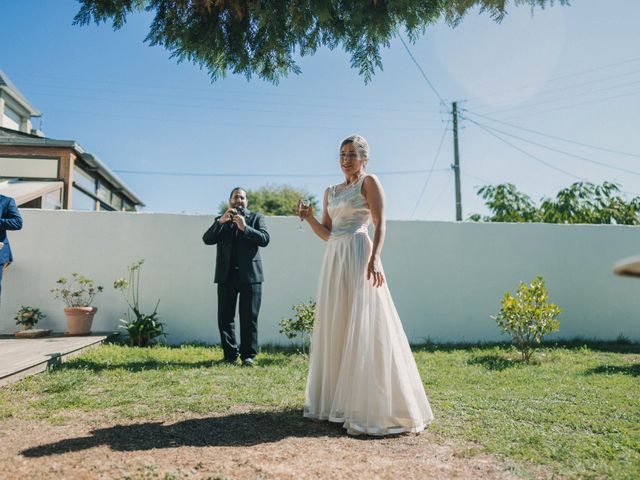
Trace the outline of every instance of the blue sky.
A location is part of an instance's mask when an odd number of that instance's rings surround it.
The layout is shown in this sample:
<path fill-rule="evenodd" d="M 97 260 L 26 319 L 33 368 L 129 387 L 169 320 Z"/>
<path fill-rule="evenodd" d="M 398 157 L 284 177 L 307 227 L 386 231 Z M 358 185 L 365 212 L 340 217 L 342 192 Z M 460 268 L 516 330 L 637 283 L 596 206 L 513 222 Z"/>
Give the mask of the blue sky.
<path fill-rule="evenodd" d="M 455 216 L 452 132 L 448 121 L 451 100 L 469 111 L 461 121 L 460 139 L 463 215 L 486 211 L 476 192 L 480 185 L 511 182 L 535 199 L 551 195 L 580 178 L 594 182 L 618 181 L 629 195 L 640 194 L 640 136 L 638 132 L 640 109 L 640 67 L 639 36 L 640 2 L 633 0 L 584 0 L 532 12 L 528 7 L 513 8 L 500 25 L 487 16 L 472 12 L 456 29 L 441 23 L 431 27 L 409 50 L 445 102 L 441 104 L 398 38 L 383 53 L 384 69 L 367 85 L 350 66 L 349 57 L 339 50 L 320 49 L 316 55 L 300 59 L 302 74 L 289 76 L 277 85 L 233 75 L 211 84 L 207 72 L 187 63 L 177 64 L 162 47 L 150 47 L 144 43 L 150 17 L 141 14 L 132 16 L 123 30 L 114 32 L 109 25 L 82 27 L 70 25 L 80 5 L 73 0 L 3 0 L 0 21 L 0 66 L 43 116 L 41 128 L 49 138 L 73 139 L 108 165 L 146 202 L 148 212 L 213 213 L 232 187 L 242 185 L 251 189 L 272 183 L 303 187 L 321 199 L 325 186 L 342 181 L 337 159 L 339 141 L 353 132 L 366 136 L 372 149 L 368 170 L 378 173 L 386 192 L 389 219 L 453 220 Z M 175 175 L 133 174 L 126 171 L 195 174 Z"/>

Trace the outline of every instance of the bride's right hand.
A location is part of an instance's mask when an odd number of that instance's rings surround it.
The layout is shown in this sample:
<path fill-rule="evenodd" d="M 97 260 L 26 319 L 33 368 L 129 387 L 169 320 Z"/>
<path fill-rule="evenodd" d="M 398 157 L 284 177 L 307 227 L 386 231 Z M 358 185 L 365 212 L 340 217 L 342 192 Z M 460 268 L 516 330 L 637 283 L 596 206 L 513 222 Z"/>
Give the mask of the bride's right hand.
<path fill-rule="evenodd" d="M 312 206 L 302 201 L 300 201 L 296 209 L 296 213 L 301 220 L 308 220 L 308 219 L 312 214 Z"/>

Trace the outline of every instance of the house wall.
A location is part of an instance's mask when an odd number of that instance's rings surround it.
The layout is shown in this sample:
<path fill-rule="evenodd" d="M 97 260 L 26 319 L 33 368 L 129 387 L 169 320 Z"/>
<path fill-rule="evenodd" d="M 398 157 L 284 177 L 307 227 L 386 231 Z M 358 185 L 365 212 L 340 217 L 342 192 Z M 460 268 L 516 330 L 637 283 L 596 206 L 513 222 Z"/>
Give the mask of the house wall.
<path fill-rule="evenodd" d="M 383 255 L 383 263 L 391 292 L 410 340 L 415 343 L 430 339 L 437 341 L 483 341 L 503 339 L 490 315 L 497 312 L 504 291 L 514 291 L 519 281 L 530 281 L 536 274 L 545 277 L 551 300 L 562 308 L 560 331 L 551 338 L 583 337 L 612 340 L 621 334 L 640 342 L 640 280 L 613 276 L 611 267 L 618 259 L 640 253 L 640 228 L 624 226 L 454 223 L 450 222 L 389 221 Z M 39 306 L 48 316 L 41 326 L 60 331 L 66 330 L 62 306 L 49 292 L 58 277 L 75 271 L 92 278 L 106 287 L 94 304 L 99 308 L 93 331 L 116 330 L 125 305 L 112 285 L 115 278 L 126 275 L 126 265 L 144 258 L 140 297 L 145 308 L 150 311 L 160 298 L 159 312 L 172 343 L 194 340 L 210 343 L 218 342 L 216 323 L 216 290 L 213 280 L 215 247 L 205 246 L 200 238 L 212 221 L 212 216 L 109 212 L 44 211 L 23 209 L 24 229 L 9 234 L 15 261 L 4 276 L 0 314 L 0 331 L 7 334 L 15 330 L 13 316 L 21 305 Z M 291 305 L 315 297 L 324 244 L 306 228 L 299 233 L 297 218 L 269 217 L 267 221 L 272 243 L 262 251 L 266 280 L 263 286 L 263 303 L 259 324 L 261 342 L 287 343 L 277 324 L 280 319 L 291 315 Z"/>

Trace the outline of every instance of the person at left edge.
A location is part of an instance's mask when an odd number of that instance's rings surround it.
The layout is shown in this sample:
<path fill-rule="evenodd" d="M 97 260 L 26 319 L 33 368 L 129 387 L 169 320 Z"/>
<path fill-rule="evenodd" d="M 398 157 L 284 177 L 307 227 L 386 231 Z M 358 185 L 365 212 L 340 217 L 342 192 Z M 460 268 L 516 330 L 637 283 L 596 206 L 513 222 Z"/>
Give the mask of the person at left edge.
<path fill-rule="evenodd" d="M 23 223 L 22 217 L 19 212 L 14 199 L 0 194 L 0 296 L 1 294 L 1 285 L 3 272 L 13 260 L 12 254 L 7 235 L 7 230 L 21 230 Z"/>
<path fill-rule="evenodd" d="M 252 366 L 258 351 L 258 318 L 262 294 L 263 271 L 259 247 L 266 247 L 270 240 L 263 215 L 248 210 L 247 194 L 244 189 L 237 187 L 232 190 L 229 199 L 229 207 L 225 213 L 215 218 L 213 225 L 204 233 L 203 240 L 206 245 L 217 245 L 217 252 L 214 282 L 217 283 L 218 305 L 218 323 L 221 344 L 226 362 L 234 364 L 239 354 L 244 366 Z M 235 332 L 235 311 L 239 299 L 240 344 L 238 349 Z"/>

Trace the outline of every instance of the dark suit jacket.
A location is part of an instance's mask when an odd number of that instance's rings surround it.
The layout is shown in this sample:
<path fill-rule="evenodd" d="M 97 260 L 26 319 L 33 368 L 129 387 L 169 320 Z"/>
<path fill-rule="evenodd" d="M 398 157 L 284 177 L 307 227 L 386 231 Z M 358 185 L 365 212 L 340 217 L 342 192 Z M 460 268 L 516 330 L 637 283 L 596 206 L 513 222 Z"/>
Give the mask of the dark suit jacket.
<path fill-rule="evenodd" d="M 203 240 L 206 245 L 217 245 L 217 253 L 214 283 L 222 283 L 228 278 L 233 237 L 237 235 L 237 242 L 240 281 L 244 283 L 263 283 L 263 275 L 262 264 L 258 247 L 264 247 L 268 245 L 270 238 L 266 228 L 264 217 L 260 214 L 245 210 L 245 220 L 247 225 L 244 232 L 231 228 L 232 222 L 228 222 L 224 224 L 219 223 L 220 216 L 216 218 L 213 224 L 203 235 Z"/>
<path fill-rule="evenodd" d="M 8 239 L 6 232 L 9 230 L 19 230 L 22 228 L 23 220 L 18 210 L 14 199 L 0 194 L 0 241 L 5 245 L 0 251 L 0 269 L 3 264 L 12 262 L 13 259 Z"/>

